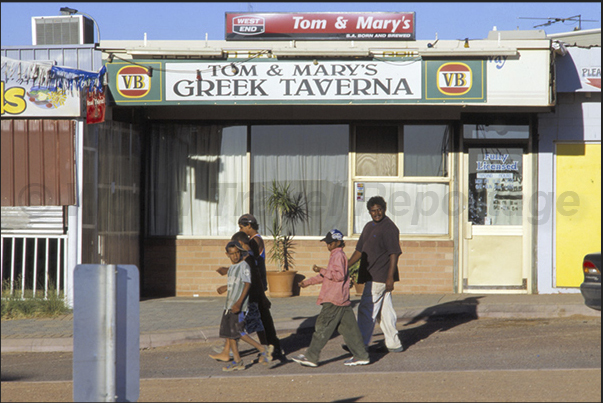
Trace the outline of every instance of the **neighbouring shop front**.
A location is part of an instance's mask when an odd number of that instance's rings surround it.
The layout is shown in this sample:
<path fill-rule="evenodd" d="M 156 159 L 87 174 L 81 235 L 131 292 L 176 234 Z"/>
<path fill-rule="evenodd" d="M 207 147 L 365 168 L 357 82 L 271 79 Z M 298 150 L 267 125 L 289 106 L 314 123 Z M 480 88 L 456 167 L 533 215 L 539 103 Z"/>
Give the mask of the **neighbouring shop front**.
<path fill-rule="evenodd" d="M 374 195 L 384 196 L 388 204 L 387 213 L 400 228 L 403 253 L 399 262 L 400 279 L 394 293 L 508 292 L 534 293 L 534 198 L 537 174 L 534 138 L 537 128 L 537 113 L 551 111 L 555 101 L 550 40 L 537 32 L 526 32 L 524 38 L 496 31 L 493 38 L 465 43 L 461 41 L 380 41 L 302 40 L 174 41 L 102 41 L 113 119 L 140 123 L 143 148 L 141 225 L 143 233 L 142 290 L 146 295 L 211 296 L 223 281 L 214 270 L 225 263 L 224 244 L 237 229 L 237 218 L 248 211 L 256 216 L 269 250 L 273 217 L 266 205 L 266 190 L 273 181 L 287 184 L 304 199 L 309 219 L 294 227 L 298 276 L 310 276 L 312 264 L 326 261 L 329 253 L 319 241 L 329 229 L 338 228 L 346 235 L 346 251 L 351 254 L 364 224 L 370 220 L 365 203 Z M 307 289 L 304 296 L 319 292 Z"/>
<path fill-rule="evenodd" d="M 578 293 L 585 276 L 581 270 L 585 254 L 601 251 L 601 241 L 601 33 L 600 29 L 588 30 L 555 35 L 554 40 L 564 45 L 563 50 L 557 57 L 557 84 L 558 102 L 554 111 L 540 115 L 538 177 L 539 204 L 538 215 L 534 221 L 538 226 L 538 289 L 540 293 Z"/>
<path fill-rule="evenodd" d="M 68 305 L 73 305 L 73 283 L 75 266 L 82 263 L 112 263 L 139 265 L 139 205 L 140 151 L 138 130 L 134 124 L 105 119 L 103 104 L 91 106 L 89 101 L 102 98 L 104 72 L 101 52 L 94 49 L 94 44 L 75 44 L 68 41 L 50 45 L 2 47 L 2 201 L 1 206 L 2 228 L 1 253 L 3 297 L 9 295 L 28 298 L 32 295 L 46 297 L 53 295 L 64 296 Z"/>

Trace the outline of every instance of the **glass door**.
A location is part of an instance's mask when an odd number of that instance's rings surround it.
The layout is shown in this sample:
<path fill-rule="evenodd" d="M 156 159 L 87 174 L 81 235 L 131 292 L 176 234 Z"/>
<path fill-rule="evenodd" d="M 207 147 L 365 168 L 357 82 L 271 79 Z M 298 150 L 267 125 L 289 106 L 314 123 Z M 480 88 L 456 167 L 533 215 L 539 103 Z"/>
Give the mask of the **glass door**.
<path fill-rule="evenodd" d="M 461 187 L 463 191 L 463 211 L 460 228 L 462 249 L 460 254 L 462 275 L 459 289 L 463 292 L 498 292 L 521 293 L 528 292 L 531 266 L 530 228 L 528 219 L 529 209 L 526 195 L 530 194 L 532 176 L 531 161 L 527 152 L 529 141 L 529 125 L 503 126 L 465 125 L 463 136 L 463 162 L 461 166 Z"/>

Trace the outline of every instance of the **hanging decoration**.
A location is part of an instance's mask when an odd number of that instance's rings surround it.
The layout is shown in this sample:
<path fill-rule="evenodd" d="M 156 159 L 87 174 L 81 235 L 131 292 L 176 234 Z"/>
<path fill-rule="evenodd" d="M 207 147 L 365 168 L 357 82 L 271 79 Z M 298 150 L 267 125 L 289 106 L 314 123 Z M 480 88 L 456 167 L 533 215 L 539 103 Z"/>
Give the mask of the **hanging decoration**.
<path fill-rule="evenodd" d="M 1 62 L 2 74 L 6 80 L 10 79 L 29 83 L 31 81 L 35 85 L 41 87 L 55 87 L 62 90 L 77 91 L 85 89 L 89 91 L 103 92 L 103 82 L 106 71 L 105 65 L 97 72 L 93 72 L 72 68 L 53 65 L 52 62 L 35 61 L 17 60 L 2 56 Z"/>
<path fill-rule="evenodd" d="M 92 72 L 64 67 L 52 66 L 49 75 L 49 81 L 54 84 L 57 88 L 71 91 L 76 90 L 82 90 L 86 89 L 88 93 L 92 91 L 99 92 L 103 92 L 103 78 L 106 72 L 106 67 L 104 66 L 97 72 Z"/>
<path fill-rule="evenodd" d="M 50 62 L 41 62 L 33 61 L 17 60 L 2 56 L 1 59 L 1 66 L 2 74 L 5 80 L 12 79 L 19 81 L 20 80 L 27 82 L 33 81 L 35 85 L 42 86 L 47 86 L 49 78 L 50 71 L 53 66 Z"/>

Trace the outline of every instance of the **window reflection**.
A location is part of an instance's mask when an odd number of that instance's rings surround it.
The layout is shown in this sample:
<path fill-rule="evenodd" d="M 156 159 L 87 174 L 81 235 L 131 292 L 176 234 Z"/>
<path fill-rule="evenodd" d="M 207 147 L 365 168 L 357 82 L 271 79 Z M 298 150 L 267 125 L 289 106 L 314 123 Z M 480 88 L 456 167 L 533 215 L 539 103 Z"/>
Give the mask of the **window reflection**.
<path fill-rule="evenodd" d="M 521 225 L 522 221 L 523 187 L 522 174 L 522 148 L 470 148 L 469 153 L 469 221 L 476 225 Z"/>

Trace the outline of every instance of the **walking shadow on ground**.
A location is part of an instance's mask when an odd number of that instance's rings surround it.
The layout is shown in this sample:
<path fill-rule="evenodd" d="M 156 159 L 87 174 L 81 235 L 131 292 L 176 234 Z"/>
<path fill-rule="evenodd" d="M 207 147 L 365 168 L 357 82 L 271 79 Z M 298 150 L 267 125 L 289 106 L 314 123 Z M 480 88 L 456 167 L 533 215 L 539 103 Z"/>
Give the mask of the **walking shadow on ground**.
<path fill-rule="evenodd" d="M 423 321 L 424 323 L 415 327 L 398 332 L 405 349 L 427 338 L 435 333 L 446 331 L 452 328 L 474 320 L 478 319 L 477 310 L 477 306 L 481 297 L 469 297 L 462 300 L 453 301 L 437 305 L 427 308 L 407 322 L 404 326 L 411 326 Z"/>

